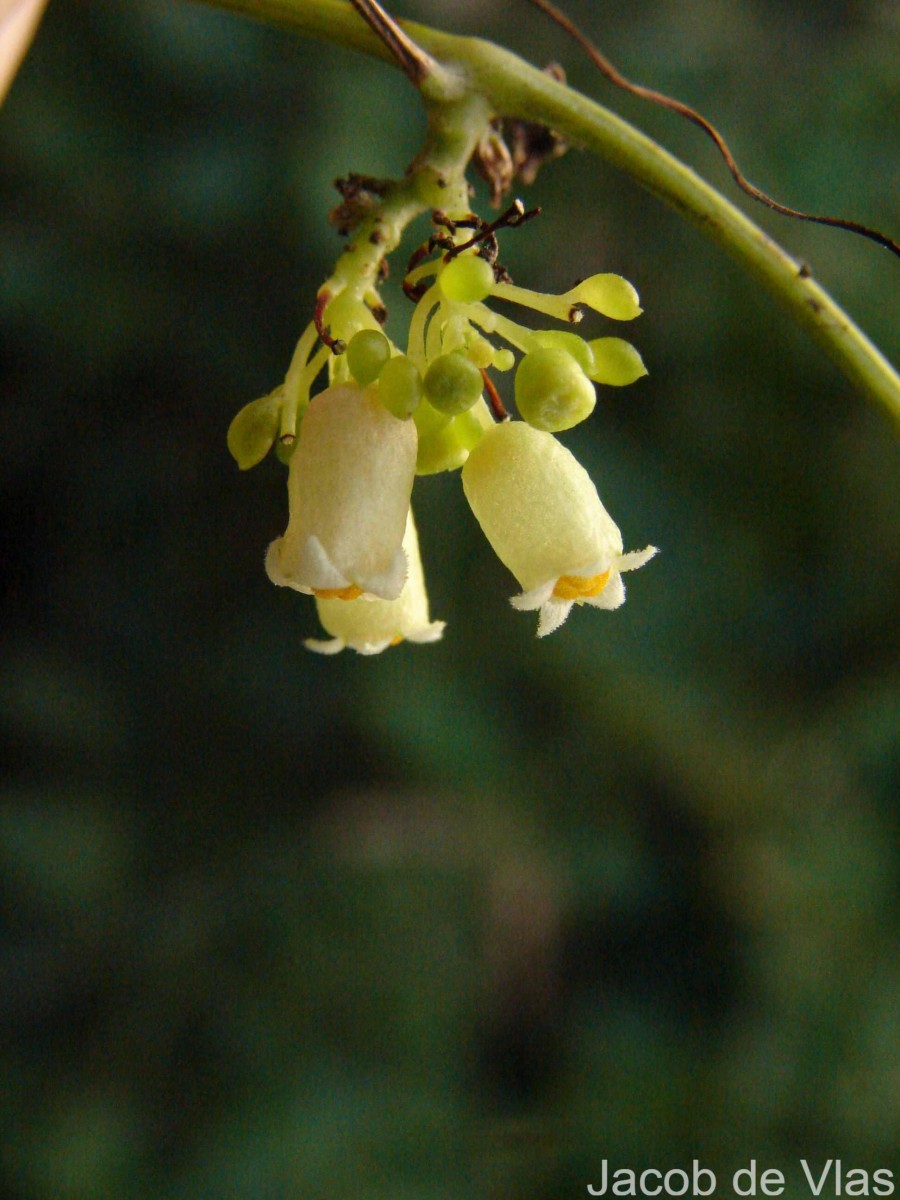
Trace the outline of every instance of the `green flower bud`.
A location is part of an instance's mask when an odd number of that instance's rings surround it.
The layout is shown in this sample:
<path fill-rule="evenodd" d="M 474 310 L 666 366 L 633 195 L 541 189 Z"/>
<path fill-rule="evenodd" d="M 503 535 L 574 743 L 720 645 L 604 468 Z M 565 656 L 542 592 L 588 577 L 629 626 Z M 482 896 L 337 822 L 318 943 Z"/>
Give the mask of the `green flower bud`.
<path fill-rule="evenodd" d="M 401 419 L 407 418 L 416 411 L 421 402 L 423 391 L 423 382 L 420 372 L 411 359 L 404 355 L 398 355 L 386 361 L 378 376 L 378 395 L 382 403 L 392 415 Z"/>
<path fill-rule="evenodd" d="M 441 290 L 447 299 L 467 303 L 474 303 L 485 299 L 493 289 L 495 281 L 493 270 L 487 260 L 470 253 L 455 257 L 440 270 L 439 281 Z"/>
<path fill-rule="evenodd" d="M 597 274 L 585 280 L 566 294 L 566 299 L 575 304 L 583 304 L 604 315 L 617 320 L 631 320 L 641 314 L 638 294 L 633 285 L 622 277 L 614 274 Z"/>
<path fill-rule="evenodd" d="M 521 417 L 535 428 L 543 431 L 556 432 L 573 427 L 593 412 L 596 399 L 594 387 L 577 362 L 568 351 L 552 347 L 544 347 L 529 353 L 520 361 L 515 378 L 515 401 Z"/>
<path fill-rule="evenodd" d="M 240 469 L 246 470 L 258 464 L 268 453 L 277 435 L 283 398 L 283 387 L 281 385 L 270 394 L 253 401 L 243 407 L 232 420 L 227 435 L 227 447 Z"/>
<path fill-rule="evenodd" d="M 639 353 L 631 344 L 622 339 L 614 337 L 606 337 L 593 340 L 590 345 L 594 358 L 594 369 L 587 374 L 597 383 L 614 386 L 625 386 L 648 374 L 647 370 Z"/>
<path fill-rule="evenodd" d="M 441 355 L 432 362 L 427 371 L 424 380 L 425 395 L 432 406 L 439 411 L 451 415 L 457 415 L 469 409 L 481 395 L 483 382 L 480 370 L 462 353 L 454 352 Z"/>
<path fill-rule="evenodd" d="M 347 364 L 352 375 L 361 386 L 365 386 L 377 379 L 380 372 L 391 356 L 391 346 L 389 340 L 379 329 L 363 329 L 354 334 L 346 348 Z"/>

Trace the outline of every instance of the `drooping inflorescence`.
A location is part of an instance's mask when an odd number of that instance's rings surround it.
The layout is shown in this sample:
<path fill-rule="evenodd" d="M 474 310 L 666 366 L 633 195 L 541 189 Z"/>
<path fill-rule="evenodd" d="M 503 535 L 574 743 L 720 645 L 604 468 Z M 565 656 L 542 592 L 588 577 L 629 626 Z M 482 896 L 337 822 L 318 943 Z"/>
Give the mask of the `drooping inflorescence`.
<path fill-rule="evenodd" d="M 272 582 L 313 595 L 329 641 L 307 640 L 309 648 L 328 654 L 349 647 L 368 655 L 405 640 L 423 642 L 441 638 L 444 623 L 431 621 L 410 501 L 415 477 L 461 469 L 464 493 L 489 542 L 524 590 L 512 598 L 514 608 L 539 611 L 538 637 L 556 630 L 576 604 L 611 609 L 625 601 L 621 573 L 644 565 L 656 548 L 625 554 L 621 537 L 587 473 L 555 436 L 591 415 L 598 385 L 624 386 L 647 374 L 640 355 L 631 344 L 613 335 L 586 340 L 572 330 L 586 307 L 618 322 L 640 315 L 637 291 L 619 275 L 595 274 L 559 296 L 517 287 L 497 259 L 497 228 L 521 224 L 532 215 L 517 202 L 490 226 L 472 213 L 434 212 L 435 234 L 412 258 L 403 287 L 414 306 L 403 351 L 380 328 L 384 313 L 371 270 L 348 271 L 354 246 L 319 295 L 314 319 L 302 334 L 283 385 L 239 411 L 228 432 L 228 447 L 242 469 L 257 464 L 273 447 L 288 467 L 289 519 L 285 534 L 270 544 L 265 565 Z M 528 328 L 497 308 L 497 301 L 553 318 L 550 329 Z M 495 375 L 512 371 L 516 419 L 510 419 L 495 383 Z M 369 242 L 377 245 L 378 214 L 368 217 Z M 329 385 L 316 392 L 318 377 L 327 368 Z"/>

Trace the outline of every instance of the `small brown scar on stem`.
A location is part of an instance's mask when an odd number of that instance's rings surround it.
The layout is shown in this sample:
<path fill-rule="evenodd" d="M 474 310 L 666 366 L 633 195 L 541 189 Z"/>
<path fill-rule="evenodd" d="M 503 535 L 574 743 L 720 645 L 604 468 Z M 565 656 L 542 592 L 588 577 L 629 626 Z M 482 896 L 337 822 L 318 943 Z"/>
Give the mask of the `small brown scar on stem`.
<path fill-rule="evenodd" d="M 410 283 L 404 279 L 402 286 L 403 292 L 410 301 L 416 304 L 423 298 L 429 286 L 424 282 L 416 283 Z"/>
<path fill-rule="evenodd" d="M 427 257 L 428 253 L 427 243 L 418 247 L 412 254 L 409 259 L 407 265 L 407 274 L 412 271 L 415 267 Z"/>
<path fill-rule="evenodd" d="M 434 209 L 431 215 L 431 219 L 433 224 L 441 226 L 445 228 L 452 234 L 456 232 L 457 224 L 462 224 L 468 222 L 456 222 L 450 218 L 443 210 L 438 209 Z"/>
<path fill-rule="evenodd" d="M 313 316 L 313 320 L 318 334 L 323 343 L 337 356 L 346 350 L 346 345 L 341 339 L 337 339 L 331 336 L 330 330 L 324 323 L 324 312 L 332 298 L 330 292 L 323 290 L 318 294 Z"/>
<path fill-rule="evenodd" d="M 402 292 L 414 303 L 418 303 L 427 290 L 427 286 L 424 282 L 410 283 L 405 277 L 402 283 Z M 406 271 L 407 275 L 421 262 L 429 255 L 428 245 L 424 244 L 417 248 L 410 257 Z"/>

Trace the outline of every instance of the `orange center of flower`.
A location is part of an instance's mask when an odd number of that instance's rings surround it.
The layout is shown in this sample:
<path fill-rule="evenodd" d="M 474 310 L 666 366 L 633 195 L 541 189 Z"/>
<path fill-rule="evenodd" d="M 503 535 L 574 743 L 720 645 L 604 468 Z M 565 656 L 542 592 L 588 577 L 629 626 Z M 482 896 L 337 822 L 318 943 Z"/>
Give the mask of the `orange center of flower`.
<path fill-rule="evenodd" d="M 608 570 L 602 574 L 591 577 L 586 577 L 570 575 L 561 575 L 557 581 L 552 594 L 559 599 L 569 601 L 578 601 L 598 595 L 606 585 L 609 579 L 610 571 Z"/>
<path fill-rule="evenodd" d="M 398 634 L 391 640 L 390 645 L 391 647 L 396 646 L 402 643 L 404 639 L 402 635 Z"/>
<path fill-rule="evenodd" d="M 359 598 L 363 593 L 362 589 L 356 585 L 350 585 L 342 588 L 326 589 L 313 589 L 314 595 L 319 598 L 326 599 L 355 600 Z"/>

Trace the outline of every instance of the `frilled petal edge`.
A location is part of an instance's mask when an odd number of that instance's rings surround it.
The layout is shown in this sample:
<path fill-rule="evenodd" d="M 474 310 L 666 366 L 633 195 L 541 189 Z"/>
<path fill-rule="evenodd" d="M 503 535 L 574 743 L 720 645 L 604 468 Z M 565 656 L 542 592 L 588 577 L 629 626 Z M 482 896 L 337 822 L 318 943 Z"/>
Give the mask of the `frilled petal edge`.
<path fill-rule="evenodd" d="M 615 557 L 612 562 L 595 562 L 566 574 L 590 579 L 608 572 L 609 579 L 605 586 L 596 595 L 565 599 L 554 594 L 559 579 L 547 581 L 530 590 L 510 598 L 511 605 L 521 611 L 539 610 L 538 637 L 544 637 L 558 629 L 565 621 L 574 604 L 585 605 L 608 611 L 615 610 L 624 603 L 626 594 L 621 572 L 639 569 L 659 551 L 655 546 L 647 546 L 643 550 L 624 553 Z"/>
<path fill-rule="evenodd" d="M 352 649 L 361 655 L 370 656 L 378 654 L 393 645 L 406 641 L 416 644 L 432 643 L 442 638 L 446 623 L 442 621 L 435 621 L 419 629 L 392 639 L 382 639 L 372 642 L 350 643 L 339 637 L 327 640 L 310 638 L 304 640 L 304 646 L 311 651 L 325 655 L 334 655 L 346 649 Z"/>
<path fill-rule="evenodd" d="M 425 644 L 434 642 L 441 639 L 447 622 L 441 621 L 434 621 L 425 626 L 420 629 L 410 632 L 405 635 L 405 640 L 418 644 Z"/>
<path fill-rule="evenodd" d="M 604 588 L 595 596 L 585 597 L 581 603 L 605 610 L 612 611 L 621 606 L 625 600 L 625 588 L 620 574 L 616 571 L 610 575 L 610 579 Z"/>
<path fill-rule="evenodd" d="M 540 608 L 548 601 L 552 594 L 557 580 L 550 580 L 530 590 L 511 597 L 510 602 L 513 607 L 520 611 L 532 611 Z"/>
<path fill-rule="evenodd" d="M 304 640 L 304 646 L 311 651 L 328 656 L 334 655 L 341 652 L 346 648 L 346 644 L 343 639 L 335 638 L 326 640 L 309 638 Z"/>
<path fill-rule="evenodd" d="M 304 646 L 313 652 L 325 655 L 334 655 L 349 647 L 359 654 L 369 656 L 379 654 L 392 644 L 390 638 L 370 643 L 350 644 L 339 638 L 324 640 L 310 638 L 304 640 Z"/>
<path fill-rule="evenodd" d="M 542 605 L 540 609 L 537 637 L 541 638 L 550 634 L 560 627 L 568 617 L 574 602 L 569 600 L 549 600 Z"/>
<path fill-rule="evenodd" d="M 618 556 L 615 562 L 616 569 L 621 572 L 634 570 L 643 566 L 659 552 L 657 547 L 650 545 L 642 550 L 627 552 Z"/>
<path fill-rule="evenodd" d="M 362 588 L 364 593 L 389 601 L 397 599 L 402 591 L 408 575 L 408 560 L 404 550 L 399 548 L 386 571 L 353 581 Z"/>

